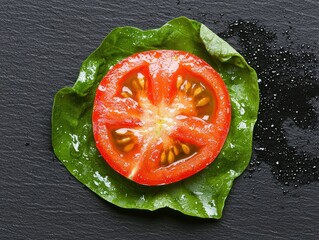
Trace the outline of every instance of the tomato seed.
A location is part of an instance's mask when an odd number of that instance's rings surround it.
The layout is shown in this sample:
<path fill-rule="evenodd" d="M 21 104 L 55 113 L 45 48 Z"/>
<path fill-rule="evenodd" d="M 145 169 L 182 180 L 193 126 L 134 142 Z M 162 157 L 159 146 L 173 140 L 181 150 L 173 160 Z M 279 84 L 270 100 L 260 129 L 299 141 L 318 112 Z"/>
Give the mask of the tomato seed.
<path fill-rule="evenodd" d="M 191 87 L 192 86 L 190 82 L 186 80 L 183 85 L 184 91 L 187 93 Z"/>
<path fill-rule="evenodd" d="M 138 82 L 142 90 L 143 88 L 144 90 L 145 84 L 145 79 L 143 74 L 139 73 L 138 72 L 137 80 L 138 78 Z"/>
<path fill-rule="evenodd" d="M 196 107 L 201 107 L 206 105 L 210 102 L 210 98 L 208 97 L 204 97 L 202 98 L 197 102 Z"/>
<path fill-rule="evenodd" d="M 164 150 L 161 155 L 161 164 L 164 165 L 166 164 L 166 154 Z"/>
<path fill-rule="evenodd" d="M 180 88 L 183 82 L 183 80 L 182 76 L 179 75 L 177 78 L 176 86 L 178 90 Z"/>
<path fill-rule="evenodd" d="M 168 158 L 167 156 L 168 164 L 169 164 L 173 163 L 175 159 L 175 156 L 172 150 L 171 149 L 168 153 Z"/>
<path fill-rule="evenodd" d="M 185 154 L 189 154 L 190 152 L 190 147 L 185 144 L 181 144 L 182 149 Z"/>
<path fill-rule="evenodd" d="M 132 150 L 133 150 L 133 149 L 135 145 L 134 143 L 129 143 L 131 144 L 126 145 L 123 149 L 124 152 L 128 152 Z"/>
<path fill-rule="evenodd" d="M 125 138 L 117 140 L 117 143 L 121 144 L 125 144 L 131 141 L 132 139 L 129 137 L 125 137 Z"/>
<path fill-rule="evenodd" d="M 123 92 L 121 93 L 122 97 L 127 98 L 131 97 L 131 95 L 130 94 L 126 92 Z"/>
<path fill-rule="evenodd" d="M 204 91 L 204 88 L 200 86 L 196 88 L 193 94 L 195 96 L 196 96 L 200 94 Z"/>
<path fill-rule="evenodd" d="M 173 151 L 175 155 L 178 155 L 179 154 L 179 150 L 177 146 L 175 146 L 177 145 L 173 146 Z"/>

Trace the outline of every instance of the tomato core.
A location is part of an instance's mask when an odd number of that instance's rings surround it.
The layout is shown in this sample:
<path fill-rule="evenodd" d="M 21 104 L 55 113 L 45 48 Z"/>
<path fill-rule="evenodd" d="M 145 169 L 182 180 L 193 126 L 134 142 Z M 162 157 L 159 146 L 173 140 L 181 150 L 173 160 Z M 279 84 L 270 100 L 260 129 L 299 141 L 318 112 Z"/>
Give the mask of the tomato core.
<path fill-rule="evenodd" d="M 97 90 L 93 111 L 93 129 L 97 147 L 103 157 L 111 167 L 124 176 L 138 183 L 146 185 L 159 185 L 172 183 L 193 175 L 204 168 L 216 158 L 222 147 L 227 136 L 230 124 L 230 101 L 226 87 L 222 79 L 214 69 L 200 58 L 186 52 L 169 50 L 159 50 L 143 52 L 130 56 L 114 66 L 102 80 Z"/>

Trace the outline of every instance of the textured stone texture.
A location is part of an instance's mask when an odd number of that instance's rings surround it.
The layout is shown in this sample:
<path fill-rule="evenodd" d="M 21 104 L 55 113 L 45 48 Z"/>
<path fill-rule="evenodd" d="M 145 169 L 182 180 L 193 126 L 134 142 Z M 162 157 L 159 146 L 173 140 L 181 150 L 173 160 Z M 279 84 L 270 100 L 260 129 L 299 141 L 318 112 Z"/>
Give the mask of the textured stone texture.
<path fill-rule="evenodd" d="M 308 0 L 278 1 L 272 0 L 262 1 L 196 1 L 192 0 L 164 1 L 103 1 L 99 0 L 89 1 L 38 1 L 32 0 L 18 1 L 0 0 L 0 6 L 0 153 L 0 239 L 160 239 L 297 239 L 316 239 L 319 233 L 319 189 L 318 182 L 303 186 L 283 194 L 280 184 L 276 182 L 267 166 L 262 164 L 261 169 L 250 178 L 239 177 L 227 201 L 223 218 L 218 221 L 191 218 L 167 209 L 152 212 L 120 209 L 100 199 L 75 180 L 56 159 L 51 148 L 51 135 L 50 120 L 52 103 L 55 92 L 65 85 L 72 85 L 76 79 L 81 62 L 96 48 L 110 30 L 117 26 L 130 25 L 145 29 L 159 27 L 172 18 L 182 15 L 201 21 L 216 32 L 222 32 L 230 20 L 253 18 L 276 32 L 282 32 L 292 27 L 290 36 L 294 41 L 318 48 L 319 5 L 317 1 Z"/>

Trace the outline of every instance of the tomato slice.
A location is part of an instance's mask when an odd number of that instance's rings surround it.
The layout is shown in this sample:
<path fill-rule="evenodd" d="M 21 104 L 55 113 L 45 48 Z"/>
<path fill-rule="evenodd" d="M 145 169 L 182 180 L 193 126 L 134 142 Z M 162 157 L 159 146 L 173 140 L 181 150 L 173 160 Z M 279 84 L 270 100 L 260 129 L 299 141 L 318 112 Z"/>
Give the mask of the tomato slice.
<path fill-rule="evenodd" d="M 125 59 L 113 67 L 102 80 L 96 91 L 92 118 L 94 135 L 97 147 L 103 157 L 111 167 L 124 176 L 140 184 L 147 185 L 161 185 L 176 182 L 186 178 L 198 172 L 214 161 L 223 146 L 229 130 L 231 117 L 231 107 L 228 91 L 220 75 L 208 64 L 196 56 L 186 52 L 170 50 L 155 50 L 135 54 Z"/>

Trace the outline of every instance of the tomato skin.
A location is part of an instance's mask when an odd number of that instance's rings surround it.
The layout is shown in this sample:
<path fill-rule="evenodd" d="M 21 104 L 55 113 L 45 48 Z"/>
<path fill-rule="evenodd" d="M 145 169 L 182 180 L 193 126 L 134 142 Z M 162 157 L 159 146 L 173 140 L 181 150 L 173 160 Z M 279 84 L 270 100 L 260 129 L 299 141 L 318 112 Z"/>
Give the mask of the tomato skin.
<path fill-rule="evenodd" d="M 231 107 L 229 95 L 225 84 L 219 74 L 208 64 L 196 56 L 186 52 L 170 50 L 153 50 L 132 55 L 114 66 L 102 80 L 96 92 L 92 117 L 94 138 L 98 149 L 105 160 L 112 168 L 124 176 L 140 184 L 153 186 L 173 183 L 186 178 L 200 171 L 213 162 L 218 155 L 225 141 L 229 130 L 231 118 Z M 185 80 L 182 76 L 186 76 Z"/>

